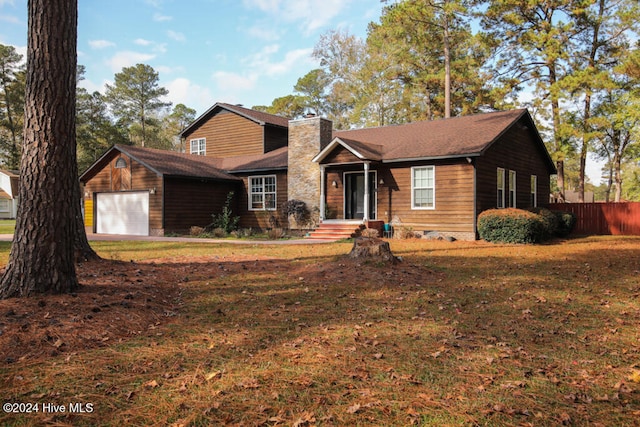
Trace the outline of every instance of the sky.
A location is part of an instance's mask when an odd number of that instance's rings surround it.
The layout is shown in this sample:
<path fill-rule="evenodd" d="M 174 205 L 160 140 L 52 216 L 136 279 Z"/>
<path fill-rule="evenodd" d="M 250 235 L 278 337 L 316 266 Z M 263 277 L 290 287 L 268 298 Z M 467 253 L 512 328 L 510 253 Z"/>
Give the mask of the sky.
<path fill-rule="evenodd" d="M 105 84 L 113 83 L 114 75 L 126 67 L 141 63 L 151 65 L 159 74 L 159 85 L 170 91 L 167 100 L 175 105 L 181 103 L 196 110 L 198 117 L 217 102 L 241 104 L 249 108 L 258 105 L 270 105 L 275 98 L 292 94 L 297 80 L 319 65 L 312 52 L 321 35 L 331 30 L 342 30 L 365 39 L 368 23 L 379 21 L 383 3 L 379 0 L 78 0 L 78 63 L 86 67 L 85 79 L 78 84 L 90 91 L 105 93 Z M 13 46 L 25 56 L 27 40 L 27 0 L 0 0 L 0 43 Z M 587 173 L 595 184 L 600 181 L 600 164 L 590 160 Z"/>
<path fill-rule="evenodd" d="M 85 79 L 78 84 L 91 92 L 96 91 L 103 93 L 105 84 L 113 82 L 115 74 L 130 66 L 140 63 L 151 65 L 159 74 L 159 84 L 169 91 L 168 100 L 175 105 L 181 103 L 196 110 L 199 116 L 218 101 L 246 106 L 269 105 L 275 98 L 291 94 L 298 79 L 320 65 L 311 54 L 322 33 L 339 29 L 364 38 L 369 21 L 378 21 L 383 4 L 377 0 L 78 0 L 78 63 L 86 67 Z M 20 53 L 25 54 L 27 41 L 27 0 L 0 0 L 0 43 L 15 46 Z"/>

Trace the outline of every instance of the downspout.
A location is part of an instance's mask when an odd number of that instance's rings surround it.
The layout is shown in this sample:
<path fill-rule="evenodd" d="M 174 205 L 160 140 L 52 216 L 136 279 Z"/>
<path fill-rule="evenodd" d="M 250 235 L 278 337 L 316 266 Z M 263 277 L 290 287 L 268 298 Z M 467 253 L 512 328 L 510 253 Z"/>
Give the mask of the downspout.
<path fill-rule="evenodd" d="M 477 202 L 477 169 L 475 163 L 471 157 L 467 157 L 468 163 L 472 166 L 473 170 L 473 226 L 474 240 L 477 240 L 478 237 L 477 224 L 478 209 Z"/>
<path fill-rule="evenodd" d="M 325 209 L 326 211 L 325 205 L 326 201 L 325 188 L 325 166 L 320 164 L 320 202 L 319 206 L 320 210 L 319 217 L 322 223 L 325 219 Z"/>
<path fill-rule="evenodd" d="M 162 225 L 163 235 L 166 228 L 165 201 L 165 176 L 161 174 L 161 186 L 162 196 L 161 207 Z"/>
<path fill-rule="evenodd" d="M 369 190 L 370 192 L 369 185 L 369 162 L 365 162 L 364 165 L 364 204 L 363 223 L 366 223 L 369 219 L 369 201 L 370 197 Z"/>

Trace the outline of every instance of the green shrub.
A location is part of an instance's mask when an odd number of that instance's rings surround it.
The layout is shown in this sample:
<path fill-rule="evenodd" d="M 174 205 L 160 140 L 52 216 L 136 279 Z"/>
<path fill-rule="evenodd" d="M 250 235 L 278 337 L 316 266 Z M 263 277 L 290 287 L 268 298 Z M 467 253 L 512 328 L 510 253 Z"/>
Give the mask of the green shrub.
<path fill-rule="evenodd" d="M 507 209 L 494 209 L 485 211 L 480 214 L 478 218 L 478 231 L 481 238 L 490 242 L 513 243 L 533 243 L 540 242 L 543 238 L 545 233 L 543 222 L 539 215 L 528 211 L 512 208 Z"/>
<path fill-rule="evenodd" d="M 543 240 L 549 239 L 558 235 L 559 229 L 559 219 L 556 213 L 546 208 L 535 208 L 530 211 L 537 214 L 542 222 L 544 230 Z"/>
<path fill-rule="evenodd" d="M 577 218 L 575 214 L 571 212 L 555 211 L 555 214 L 558 220 L 558 229 L 556 235 L 559 237 L 565 237 L 569 235 L 573 230 L 577 222 Z"/>
<path fill-rule="evenodd" d="M 293 217 L 294 220 L 297 227 L 301 227 L 305 226 L 310 222 L 310 218 L 311 214 L 305 202 L 303 201 L 292 199 L 294 200 L 289 200 L 281 205 L 281 210 L 284 217 L 288 223 L 289 217 Z"/>
<path fill-rule="evenodd" d="M 226 200 L 221 213 L 217 214 L 212 214 L 213 223 L 207 228 L 221 229 L 227 234 L 237 229 L 240 218 L 239 216 L 235 216 L 232 211 L 231 206 L 233 202 L 234 192 L 228 192 Z"/>

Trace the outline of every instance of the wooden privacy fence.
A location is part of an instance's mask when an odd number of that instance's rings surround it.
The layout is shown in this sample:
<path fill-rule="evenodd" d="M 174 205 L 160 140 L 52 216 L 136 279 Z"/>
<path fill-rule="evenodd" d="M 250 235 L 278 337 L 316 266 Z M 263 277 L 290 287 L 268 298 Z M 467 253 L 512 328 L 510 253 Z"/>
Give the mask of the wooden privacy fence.
<path fill-rule="evenodd" d="M 573 212 L 577 217 L 577 221 L 573 234 L 619 235 L 640 235 L 640 202 L 630 202 L 626 203 L 554 203 L 549 205 L 549 209 L 569 212 Z"/>

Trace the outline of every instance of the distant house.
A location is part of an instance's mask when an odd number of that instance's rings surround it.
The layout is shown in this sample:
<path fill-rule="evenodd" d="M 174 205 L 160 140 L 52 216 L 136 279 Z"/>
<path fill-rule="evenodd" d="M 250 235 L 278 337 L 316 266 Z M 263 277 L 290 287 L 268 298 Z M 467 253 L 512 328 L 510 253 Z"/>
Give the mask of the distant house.
<path fill-rule="evenodd" d="M 114 146 L 81 176 L 85 189 L 86 226 L 93 232 L 124 234 L 160 234 L 186 231 L 191 225 L 203 226 L 211 223 L 211 214 L 220 212 L 229 191 L 234 193 L 234 212 L 241 217 L 241 227 L 267 228 L 273 225 L 282 204 L 291 198 L 304 201 L 322 225 L 340 223 L 377 225 L 393 221 L 420 232 L 437 231 L 462 239 L 476 239 L 476 216 L 485 209 L 511 207 L 527 208 L 548 203 L 550 176 L 556 170 L 527 110 L 515 110 L 408 124 L 346 131 L 333 131 L 331 121 L 318 117 L 291 120 L 220 102 L 213 106 L 182 132 L 188 153 L 184 154 L 136 147 Z"/>
<path fill-rule="evenodd" d="M 0 170 L 0 219 L 11 219 L 16 218 L 18 203 L 18 194 L 19 176 L 18 171 Z"/>

